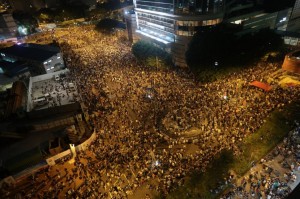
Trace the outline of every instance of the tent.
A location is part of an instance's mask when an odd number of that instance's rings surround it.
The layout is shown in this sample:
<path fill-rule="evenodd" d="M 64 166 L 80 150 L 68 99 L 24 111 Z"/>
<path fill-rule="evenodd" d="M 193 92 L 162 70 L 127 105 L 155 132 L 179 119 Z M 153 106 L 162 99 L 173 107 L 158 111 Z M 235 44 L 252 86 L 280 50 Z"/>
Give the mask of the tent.
<path fill-rule="evenodd" d="M 265 91 L 270 91 L 272 88 L 273 87 L 269 85 L 269 84 L 257 81 L 254 81 L 250 83 L 250 85 L 263 89 Z"/>

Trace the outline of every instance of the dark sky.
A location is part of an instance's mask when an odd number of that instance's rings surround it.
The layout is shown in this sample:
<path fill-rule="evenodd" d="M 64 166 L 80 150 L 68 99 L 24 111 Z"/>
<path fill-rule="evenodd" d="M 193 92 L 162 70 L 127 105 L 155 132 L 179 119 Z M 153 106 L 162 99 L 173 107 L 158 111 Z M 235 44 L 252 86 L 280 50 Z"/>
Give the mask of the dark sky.
<path fill-rule="evenodd" d="M 294 6 L 296 0 L 264 0 L 264 6 L 267 11 L 273 11 L 282 10 L 282 9 Z"/>

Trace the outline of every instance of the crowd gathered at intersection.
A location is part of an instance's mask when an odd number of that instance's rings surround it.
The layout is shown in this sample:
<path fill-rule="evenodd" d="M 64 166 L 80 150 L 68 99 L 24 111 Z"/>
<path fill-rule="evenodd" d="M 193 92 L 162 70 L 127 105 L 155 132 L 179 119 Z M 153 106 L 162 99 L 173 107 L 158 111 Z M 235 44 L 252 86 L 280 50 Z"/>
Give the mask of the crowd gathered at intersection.
<path fill-rule="evenodd" d="M 68 30 L 57 30 L 50 35 L 60 46 L 67 66 L 71 73 L 72 82 L 76 83 L 78 91 L 90 117 L 89 122 L 95 130 L 97 137 L 87 150 L 79 153 L 75 159 L 74 164 L 70 165 L 67 160 L 60 164 L 44 169 L 30 179 L 30 183 L 24 185 L 24 189 L 18 192 L 24 198 L 97 198 L 132 198 L 140 189 L 144 193 L 143 198 L 151 198 L 150 193 L 159 193 L 166 195 L 185 183 L 186 177 L 193 172 L 206 170 L 207 166 L 215 156 L 225 149 L 233 150 L 235 155 L 239 155 L 242 151 L 236 146 L 247 136 L 259 129 L 268 117 L 275 109 L 279 110 L 300 98 L 300 89 L 296 87 L 282 88 L 274 84 L 271 91 L 267 92 L 249 85 L 249 83 L 256 80 L 265 82 L 267 77 L 276 72 L 281 66 L 277 63 L 261 62 L 213 82 L 207 83 L 197 82 L 188 70 L 174 67 L 167 68 L 152 68 L 136 60 L 131 51 L 131 46 L 121 32 L 113 35 L 104 35 L 94 30 L 93 25 L 85 27 L 73 27 Z M 199 133 L 193 137 L 192 141 L 186 137 L 191 129 L 196 129 Z"/>

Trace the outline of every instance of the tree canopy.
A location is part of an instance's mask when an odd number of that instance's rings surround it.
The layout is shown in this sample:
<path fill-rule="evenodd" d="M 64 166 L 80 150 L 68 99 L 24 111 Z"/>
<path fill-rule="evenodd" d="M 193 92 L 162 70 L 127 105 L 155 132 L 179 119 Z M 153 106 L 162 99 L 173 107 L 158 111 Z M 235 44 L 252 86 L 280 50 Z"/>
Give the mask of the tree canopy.
<path fill-rule="evenodd" d="M 110 33 L 114 32 L 116 28 L 126 29 L 125 28 L 125 24 L 123 24 L 123 23 L 116 20 L 114 19 L 107 18 L 100 20 L 96 25 L 96 27 L 94 28 L 100 32 L 105 33 Z"/>
<path fill-rule="evenodd" d="M 167 65 L 171 65 L 172 62 L 170 54 L 158 47 L 157 47 L 150 43 L 142 40 L 141 40 L 132 45 L 132 52 L 138 60 L 139 60 L 148 64 L 149 65 L 156 65 L 156 58 L 159 58 L 157 59 L 163 62 L 159 64 Z"/>
<path fill-rule="evenodd" d="M 28 33 L 32 33 L 34 32 L 36 27 L 38 27 L 38 23 L 36 19 L 32 14 L 17 10 L 13 12 L 13 17 L 16 21 L 19 27 L 20 26 L 26 27 L 26 28 L 28 31 Z"/>
<path fill-rule="evenodd" d="M 192 70 L 197 71 L 204 71 L 242 65 L 255 61 L 268 52 L 278 49 L 282 46 L 283 42 L 280 36 L 276 34 L 272 31 L 268 29 L 264 29 L 256 33 L 248 34 L 241 36 L 237 36 L 231 31 L 225 30 L 227 29 L 223 27 L 220 26 L 204 31 L 197 32 L 193 37 L 189 45 L 189 47 L 186 53 L 186 60 L 188 65 Z"/>
<path fill-rule="evenodd" d="M 219 28 L 215 28 L 213 29 L 209 29 L 204 31 L 200 31 L 195 34 L 192 40 L 186 53 L 186 57 L 188 65 L 193 69 L 194 68 L 206 69 L 207 67 L 209 68 L 215 66 L 223 65 L 228 62 L 232 53 L 235 49 L 235 45 L 236 45 L 235 41 L 236 39 L 234 35 L 226 32 Z"/>

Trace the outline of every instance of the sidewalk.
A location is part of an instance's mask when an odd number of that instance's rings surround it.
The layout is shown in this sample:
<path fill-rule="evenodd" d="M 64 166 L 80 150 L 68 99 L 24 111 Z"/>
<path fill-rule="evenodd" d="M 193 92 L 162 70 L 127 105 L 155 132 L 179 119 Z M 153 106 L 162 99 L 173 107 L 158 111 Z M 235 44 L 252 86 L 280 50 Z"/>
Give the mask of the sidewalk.
<path fill-rule="evenodd" d="M 265 159 L 263 159 L 255 165 L 243 176 L 235 180 L 233 184 L 233 188 L 226 193 L 222 198 L 230 199 L 251 198 L 256 198 L 269 199 L 278 197 L 279 198 L 286 198 L 290 194 L 293 189 L 295 189 L 300 182 L 300 159 L 296 157 L 300 154 L 300 143 L 296 141 L 300 138 L 300 128 L 296 128 L 289 133 L 288 137 L 285 138 L 283 142 L 276 146 L 270 153 L 265 156 Z"/>

